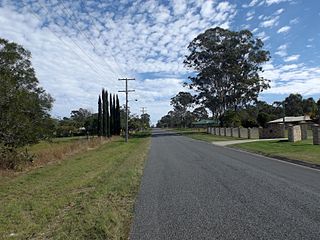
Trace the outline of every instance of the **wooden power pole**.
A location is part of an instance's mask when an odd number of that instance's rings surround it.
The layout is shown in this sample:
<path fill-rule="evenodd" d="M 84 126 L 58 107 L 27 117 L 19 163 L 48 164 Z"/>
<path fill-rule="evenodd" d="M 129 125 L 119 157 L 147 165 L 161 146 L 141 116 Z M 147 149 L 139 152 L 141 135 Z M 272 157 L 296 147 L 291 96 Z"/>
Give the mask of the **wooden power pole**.
<path fill-rule="evenodd" d="M 128 130 L 128 94 L 129 92 L 133 92 L 136 90 L 128 90 L 128 81 L 131 80 L 135 80 L 135 78 L 124 78 L 120 79 L 117 80 L 121 81 L 125 81 L 125 90 L 121 90 L 117 92 L 124 92 L 126 95 L 126 103 L 125 107 L 126 113 L 126 129 L 125 138 L 125 142 L 128 142 L 128 133 L 129 135 Z"/>

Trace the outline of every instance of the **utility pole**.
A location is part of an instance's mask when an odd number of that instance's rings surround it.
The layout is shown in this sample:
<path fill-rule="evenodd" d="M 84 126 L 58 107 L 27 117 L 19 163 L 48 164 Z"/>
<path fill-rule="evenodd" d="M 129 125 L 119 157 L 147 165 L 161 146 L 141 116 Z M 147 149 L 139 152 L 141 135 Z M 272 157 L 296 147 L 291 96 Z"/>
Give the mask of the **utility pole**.
<path fill-rule="evenodd" d="M 125 81 L 125 90 L 121 90 L 117 92 L 125 92 L 126 94 L 126 127 L 125 142 L 128 142 L 128 94 L 129 92 L 133 92 L 136 90 L 128 90 L 128 81 L 131 80 L 135 80 L 135 78 L 124 78 L 120 79 L 117 80 L 121 81 Z"/>
<path fill-rule="evenodd" d="M 146 107 L 141 107 L 142 116 L 143 118 L 142 117 L 142 121 L 143 131 L 144 129 L 144 114 L 145 114 L 147 110 L 146 111 Z"/>

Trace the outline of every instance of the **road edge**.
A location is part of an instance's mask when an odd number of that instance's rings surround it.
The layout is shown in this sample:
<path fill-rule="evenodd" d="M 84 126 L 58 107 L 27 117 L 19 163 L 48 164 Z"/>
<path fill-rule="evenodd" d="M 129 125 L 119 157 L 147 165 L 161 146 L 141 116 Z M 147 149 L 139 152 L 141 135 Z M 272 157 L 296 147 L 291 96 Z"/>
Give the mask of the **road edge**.
<path fill-rule="evenodd" d="M 290 164 L 306 168 L 315 170 L 320 171 L 320 164 L 316 164 L 303 161 L 302 160 L 292 159 L 280 156 L 275 155 L 271 155 L 265 154 L 261 152 L 255 152 L 244 149 L 238 148 L 237 149 L 236 145 L 231 145 L 227 146 L 220 146 L 218 147 L 222 147 L 235 150 L 236 151 L 250 154 L 256 156 L 262 156 L 269 159 L 277 161 L 281 161 L 281 162 Z"/>

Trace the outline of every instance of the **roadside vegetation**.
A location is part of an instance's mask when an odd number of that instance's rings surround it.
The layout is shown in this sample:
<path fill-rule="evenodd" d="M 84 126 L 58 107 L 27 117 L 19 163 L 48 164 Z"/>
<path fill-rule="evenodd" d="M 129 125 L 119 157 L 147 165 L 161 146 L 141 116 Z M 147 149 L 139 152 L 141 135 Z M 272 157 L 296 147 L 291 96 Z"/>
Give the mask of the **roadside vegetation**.
<path fill-rule="evenodd" d="M 237 148 L 256 153 L 268 156 L 282 159 L 291 160 L 302 161 L 313 164 L 318 164 L 320 167 L 320 150 L 319 146 L 311 144 L 313 140 L 309 139 L 293 143 L 285 140 L 277 141 L 260 141 L 247 143 L 243 143 L 232 145 L 232 147 Z"/>
<path fill-rule="evenodd" d="M 290 94 L 282 101 L 276 101 L 270 104 L 264 101 L 258 100 L 260 93 L 271 87 L 269 80 L 262 77 L 263 65 L 270 60 L 270 53 L 264 49 L 264 44 L 261 39 L 257 38 L 248 30 L 232 31 L 218 27 L 209 29 L 199 35 L 188 45 L 189 54 L 184 61 L 185 66 L 192 70 L 193 73 L 183 85 L 193 90 L 192 95 L 189 91 L 177 93 L 171 100 L 172 109 L 157 122 L 157 127 L 184 128 L 192 127 L 192 123 L 201 120 L 210 118 L 222 127 L 243 127 L 247 128 L 258 127 L 265 127 L 269 121 L 281 118 L 285 116 L 297 116 L 308 115 L 316 123 L 320 123 L 320 99 L 317 100 L 311 97 L 304 99 L 302 95 L 295 93 Z"/>
<path fill-rule="evenodd" d="M 150 142 L 149 133 L 146 132 L 132 137 L 126 145 L 122 139 L 116 139 L 95 149 L 80 153 L 64 160 L 56 162 L 34 170 L 29 171 L 14 177 L 0 176 L 0 239 L 45 239 L 49 238 L 60 239 L 127 239 L 133 214 L 133 206 L 135 197 L 138 190 L 146 156 Z M 46 147 L 42 145 L 38 145 L 31 150 L 36 152 Z"/>

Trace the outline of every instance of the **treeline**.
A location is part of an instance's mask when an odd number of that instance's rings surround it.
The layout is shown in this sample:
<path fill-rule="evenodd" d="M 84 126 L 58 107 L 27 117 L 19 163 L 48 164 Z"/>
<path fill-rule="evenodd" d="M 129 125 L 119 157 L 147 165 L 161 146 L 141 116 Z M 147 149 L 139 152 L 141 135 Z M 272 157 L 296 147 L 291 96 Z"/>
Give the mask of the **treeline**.
<path fill-rule="evenodd" d="M 282 101 L 276 101 L 271 104 L 264 101 L 257 101 L 251 104 L 234 109 L 228 109 L 217 119 L 217 123 L 221 126 L 230 127 L 237 127 L 241 126 L 246 127 L 265 127 L 268 122 L 286 116 L 298 116 L 307 115 L 311 117 L 315 122 L 319 122 L 320 118 L 320 98 L 316 101 L 311 97 L 305 99 L 299 94 L 291 94 Z M 160 127 L 192 127 L 192 122 L 204 119 L 208 119 L 208 111 L 202 106 L 196 107 L 197 104 L 196 97 L 186 92 L 181 92 L 171 99 L 171 104 L 174 109 L 170 111 L 158 121 L 157 126 Z"/>
<path fill-rule="evenodd" d="M 192 72 L 187 81 L 184 82 L 184 86 L 188 87 L 196 94 L 192 96 L 191 93 L 181 92 L 171 99 L 171 103 L 173 110 L 159 120 L 157 125 L 160 127 L 166 126 L 175 127 L 190 127 L 192 122 L 202 119 L 207 118 L 209 110 L 211 118 L 223 126 L 239 126 L 241 125 L 245 127 L 264 126 L 268 121 L 285 116 L 297 116 L 306 114 L 310 115 L 313 119 L 319 118 L 319 100 L 317 104 L 313 98 L 303 99 L 301 95 L 297 94 L 292 94 L 283 101 L 270 104 L 258 100 L 259 94 L 270 87 L 270 81 L 261 76 L 264 64 L 270 60 L 270 53 L 263 49 L 264 45 L 261 39 L 255 38 L 249 30 L 232 31 L 218 27 L 215 28 L 211 28 L 200 34 L 188 45 L 189 54 L 185 58 L 184 63 Z"/>

